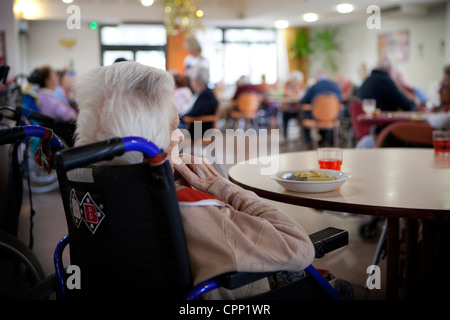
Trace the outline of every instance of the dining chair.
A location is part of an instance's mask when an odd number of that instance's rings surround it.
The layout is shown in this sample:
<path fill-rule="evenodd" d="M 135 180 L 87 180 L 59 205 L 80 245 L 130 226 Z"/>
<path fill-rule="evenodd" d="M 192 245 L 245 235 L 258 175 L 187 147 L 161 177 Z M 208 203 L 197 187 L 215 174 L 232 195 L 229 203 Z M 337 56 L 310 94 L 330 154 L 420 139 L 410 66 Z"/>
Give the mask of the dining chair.
<path fill-rule="evenodd" d="M 322 93 L 315 97 L 312 104 L 312 111 L 313 119 L 302 119 L 302 124 L 303 128 L 311 130 L 311 138 L 314 150 L 318 147 L 319 141 L 321 138 L 319 134 L 319 130 L 333 130 L 333 143 L 336 148 L 339 144 L 339 130 L 340 124 L 339 117 L 339 113 L 341 105 L 336 95 L 329 93 Z"/>
<path fill-rule="evenodd" d="M 258 120 L 258 110 L 261 103 L 261 99 L 260 95 L 254 92 L 244 92 L 239 95 L 237 102 L 237 110 L 232 110 L 230 114 L 235 129 L 238 128 L 240 120 L 244 118 L 245 124 L 244 129 L 246 129 L 251 122 L 256 129 L 259 127 Z"/>
<path fill-rule="evenodd" d="M 220 118 L 220 114 L 221 110 L 218 106 L 215 114 L 199 116 L 198 117 L 186 116 L 183 117 L 182 120 L 185 125 L 185 129 L 188 131 L 190 127 L 194 125 L 195 122 L 210 123 L 212 123 L 212 129 L 217 129 Z M 205 135 L 201 136 L 202 141 L 202 145 L 207 145 L 211 143 L 211 139 Z M 191 137 L 191 141 L 194 142 L 194 137 Z"/>
<path fill-rule="evenodd" d="M 381 131 L 376 142 L 376 147 L 425 147 L 431 148 L 433 147 L 432 134 L 433 129 L 427 122 L 411 121 L 399 121 L 390 124 Z"/>
<path fill-rule="evenodd" d="M 359 115 L 364 113 L 361 102 L 360 100 L 356 98 L 351 98 L 348 103 L 351 119 L 352 126 L 354 134 L 355 144 L 356 145 L 361 138 L 369 134 L 370 134 L 370 126 L 365 126 L 361 124 L 358 120 Z"/>

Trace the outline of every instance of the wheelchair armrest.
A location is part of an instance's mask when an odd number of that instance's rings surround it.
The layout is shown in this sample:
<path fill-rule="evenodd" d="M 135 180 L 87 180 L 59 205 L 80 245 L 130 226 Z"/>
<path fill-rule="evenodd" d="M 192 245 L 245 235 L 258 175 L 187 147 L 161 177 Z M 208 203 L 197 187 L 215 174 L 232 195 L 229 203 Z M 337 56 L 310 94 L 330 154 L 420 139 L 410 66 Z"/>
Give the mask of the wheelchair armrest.
<path fill-rule="evenodd" d="M 348 233 L 347 231 L 331 227 L 330 227 L 310 235 L 310 238 L 314 246 L 315 250 L 315 258 L 322 258 L 325 254 L 335 250 L 344 246 L 348 244 Z"/>

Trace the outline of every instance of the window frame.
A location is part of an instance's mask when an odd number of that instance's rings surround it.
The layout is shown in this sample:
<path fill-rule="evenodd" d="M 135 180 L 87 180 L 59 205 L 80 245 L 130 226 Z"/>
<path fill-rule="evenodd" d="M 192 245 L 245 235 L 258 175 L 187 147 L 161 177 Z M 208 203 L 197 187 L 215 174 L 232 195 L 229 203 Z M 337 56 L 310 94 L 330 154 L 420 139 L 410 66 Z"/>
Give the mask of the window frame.
<path fill-rule="evenodd" d="M 100 56 L 100 61 L 102 66 L 104 65 L 104 61 L 103 57 L 105 51 L 133 51 L 133 60 L 136 61 L 136 53 L 139 51 L 163 51 L 166 58 L 166 62 L 165 67 L 167 70 L 167 41 L 165 45 L 107 45 L 103 44 L 102 39 L 102 28 L 107 27 L 114 27 L 118 25 L 110 25 L 107 24 L 99 26 L 99 30 Z M 123 23 L 123 25 L 141 25 L 156 26 L 160 26 L 163 24 L 147 23 Z"/>

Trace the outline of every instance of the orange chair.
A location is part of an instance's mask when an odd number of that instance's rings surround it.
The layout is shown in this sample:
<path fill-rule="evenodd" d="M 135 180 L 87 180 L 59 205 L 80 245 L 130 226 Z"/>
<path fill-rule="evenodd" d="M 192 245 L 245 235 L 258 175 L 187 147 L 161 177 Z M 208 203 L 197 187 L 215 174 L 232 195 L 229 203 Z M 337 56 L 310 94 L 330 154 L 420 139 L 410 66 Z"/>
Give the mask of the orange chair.
<path fill-rule="evenodd" d="M 237 104 L 238 110 L 232 110 L 230 116 L 232 118 L 235 129 L 238 127 L 240 118 L 245 120 L 245 130 L 250 122 L 252 122 L 254 127 L 258 128 L 258 110 L 261 103 L 261 99 L 260 95 L 254 92 L 243 92 L 238 96 Z"/>
<path fill-rule="evenodd" d="M 317 149 L 320 139 L 319 130 L 333 130 L 333 141 L 336 148 L 339 144 L 339 126 L 340 128 L 339 114 L 341 104 L 335 94 L 323 93 L 314 98 L 312 105 L 312 109 L 313 119 L 302 119 L 302 127 L 310 129 L 313 148 Z"/>
<path fill-rule="evenodd" d="M 433 146 L 432 136 L 433 128 L 427 122 L 405 121 L 398 121 L 390 124 L 383 129 L 378 136 L 376 144 L 377 147 L 419 147 L 432 148 Z"/>

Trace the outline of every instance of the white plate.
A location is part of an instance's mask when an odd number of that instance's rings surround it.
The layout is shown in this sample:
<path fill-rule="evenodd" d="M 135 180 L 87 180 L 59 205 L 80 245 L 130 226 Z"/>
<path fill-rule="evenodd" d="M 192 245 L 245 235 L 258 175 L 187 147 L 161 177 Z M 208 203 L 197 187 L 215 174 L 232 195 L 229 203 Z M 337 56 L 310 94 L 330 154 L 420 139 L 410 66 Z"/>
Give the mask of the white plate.
<path fill-rule="evenodd" d="M 290 191 L 306 193 L 318 193 L 329 192 L 334 190 L 338 188 L 347 180 L 352 176 L 342 171 L 319 169 L 296 169 L 294 170 L 287 170 L 278 172 L 272 175 L 271 179 L 275 180 L 279 185 L 286 189 Z M 309 171 L 314 170 L 318 172 L 322 172 L 331 177 L 336 177 L 336 180 L 324 181 L 300 181 L 281 179 L 280 178 L 284 173 L 302 171 Z"/>

